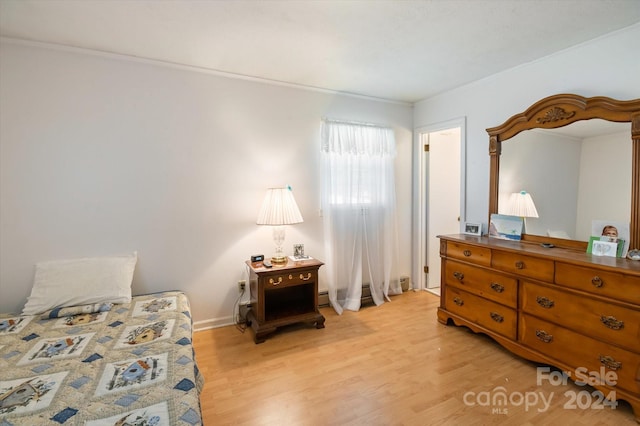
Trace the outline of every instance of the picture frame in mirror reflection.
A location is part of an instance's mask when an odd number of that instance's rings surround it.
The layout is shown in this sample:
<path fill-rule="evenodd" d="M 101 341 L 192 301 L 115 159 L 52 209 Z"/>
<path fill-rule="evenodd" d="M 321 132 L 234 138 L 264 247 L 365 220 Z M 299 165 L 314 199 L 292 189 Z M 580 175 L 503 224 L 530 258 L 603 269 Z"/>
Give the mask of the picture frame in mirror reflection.
<path fill-rule="evenodd" d="M 630 224 L 626 222 L 607 220 L 593 220 L 591 227 L 591 236 L 589 242 L 592 249 L 591 254 L 603 256 L 622 257 L 626 257 L 630 246 L 629 242 L 630 234 Z M 613 256 L 609 250 L 605 250 L 610 246 L 616 246 Z M 589 253 L 589 246 L 586 251 Z"/>

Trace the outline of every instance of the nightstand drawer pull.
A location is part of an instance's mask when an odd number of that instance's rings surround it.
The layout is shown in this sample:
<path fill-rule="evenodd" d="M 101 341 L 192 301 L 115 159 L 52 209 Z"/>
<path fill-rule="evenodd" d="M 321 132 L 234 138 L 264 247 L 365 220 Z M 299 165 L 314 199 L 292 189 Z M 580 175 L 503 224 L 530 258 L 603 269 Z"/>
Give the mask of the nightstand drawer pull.
<path fill-rule="evenodd" d="M 602 279 L 598 276 L 594 276 L 591 281 L 594 286 L 598 288 L 602 287 L 604 283 Z"/>
<path fill-rule="evenodd" d="M 293 275 L 291 274 L 290 273 L 288 277 L 290 281 L 291 280 L 293 279 Z"/>
<path fill-rule="evenodd" d="M 456 296 L 453 300 L 456 305 L 461 306 L 464 304 L 464 301 L 461 299 L 457 297 Z"/>
<path fill-rule="evenodd" d="M 553 338 L 553 335 L 549 334 L 543 330 L 536 330 L 536 337 L 540 340 L 545 343 L 549 343 L 552 342 Z"/>
<path fill-rule="evenodd" d="M 501 323 L 504 321 L 504 317 L 501 315 L 495 312 L 490 312 L 490 315 L 493 320 L 499 323 Z"/>
<path fill-rule="evenodd" d="M 502 293 L 504 290 L 504 286 L 498 283 L 493 282 L 490 284 L 490 288 L 496 292 L 498 293 Z"/>
<path fill-rule="evenodd" d="M 515 264 L 516 269 L 524 269 L 525 265 L 526 264 L 522 261 L 517 261 Z"/>
<path fill-rule="evenodd" d="M 278 277 L 277 281 L 276 281 L 272 278 L 269 279 L 269 283 L 273 285 L 277 285 L 281 283 L 282 283 L 283 280 L 282 277 Z"/>
<path fill-rule="evenodd" d="M 464 250 L 463 253 L 463 255 L 466 257 L 470 257 L 472 253 L 471 251 L 467 249 L 468 250 Z"/>
<path fill-rule="evenodd" d="M 599 359 L 601 363 L 602 364 L 606 367 L 612 370 L 617 370 L 622 368 L 622 363 L 617 361 L 612 357 L 611 356 L 607 356 L 599 355 Z"/>
<path fill-rule="evenodd" d="M 306 281 L 310 279 L 312 275 L 311 273 L 307 273 L 307 276 L 305 277 L 304 278 L 303 274 L 300 274 L 299 278 L 304 281 Z"/>
<path fill-rule="evenodd" d="M 536 301 L 541 307 L 548 309 L 554 307 L 555 302 L 552 300 L 546 297 L 542 296 L 537 296 Z"/>
<path fill-rule="evenodd" d="M 457 280 L 462 281 L 464 278 L 464 274 L 462 272 L 456 271 L 453 274 L 453 275 Z"/>
<path fill-rule="evenodd" d="M 624 328 L 624 322 L 616 319 L 615 317 L 611 316 L 607 316 L 601 315 L 600 321 L 603 324 L 607 327 L 614 330 L 619 330 L 623 328 Z"/>

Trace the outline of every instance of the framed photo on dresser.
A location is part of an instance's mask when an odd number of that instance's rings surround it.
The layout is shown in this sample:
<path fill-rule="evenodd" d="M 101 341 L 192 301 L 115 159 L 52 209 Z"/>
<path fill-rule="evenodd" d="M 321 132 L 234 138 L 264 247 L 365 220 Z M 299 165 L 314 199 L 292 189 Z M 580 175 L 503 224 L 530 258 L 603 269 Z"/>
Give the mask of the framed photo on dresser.
<path fill-rule="evenodd" d="M 491 214 L 489 228 L 489 236 L 495 238 L 514 240 L 521 240 L 521 237 L 523 229 L 523 217 L 499 214 Z"/>
<path fill-rule="evenodd" d="M 482 224 L 480 223 L 465 222 L 464 225 L 464 233 L 470 235 L 482 236 Z"/>
<path fill-rule="evenodd" d="M 600 249 L 594 252 L 593 247 L 594 240 L 600 242 L 615 243 L 618 247 L 614 256 L 625 258 L 629 249 L 630 224 L 625 222 L 606 220 L 592 220 L 591 238 L 588 247 L 588 253 L 603 255 L 609 255 L 607 254 L 602 254 L 606 244 L 599 243 L 595 245 Z M 593 249 L 589 251 L 589 248 Z"/>

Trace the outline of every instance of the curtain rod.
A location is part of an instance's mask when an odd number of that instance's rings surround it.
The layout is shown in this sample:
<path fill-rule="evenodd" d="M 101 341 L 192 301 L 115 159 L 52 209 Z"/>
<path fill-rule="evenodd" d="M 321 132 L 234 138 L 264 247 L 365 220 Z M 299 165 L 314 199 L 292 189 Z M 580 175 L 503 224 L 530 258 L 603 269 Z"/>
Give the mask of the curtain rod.
<path fill-rule="evenodd" d="M 322 121 L 327 122 L 335 123 L 348 124 L 379 128 L 386 129 L 390 129 L 390 127 L 388 126 L 384 126 L 379 124 L 363 122 L 346 120 L 335 119 L 324 117 L 322 117 Z"/>

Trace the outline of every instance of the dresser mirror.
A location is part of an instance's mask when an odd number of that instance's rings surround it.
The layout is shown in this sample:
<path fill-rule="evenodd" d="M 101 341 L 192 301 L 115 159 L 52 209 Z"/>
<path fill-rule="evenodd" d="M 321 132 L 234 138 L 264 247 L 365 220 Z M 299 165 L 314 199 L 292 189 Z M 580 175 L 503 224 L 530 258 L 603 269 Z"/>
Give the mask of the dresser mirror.
<path fill-rule="evenodd" d="M 522 239 L 543 242 L 550 241 L 559 246 L 585 248 L 590 235 L 592 220 L 604 219 L 630 224 L 630 248 L 637 248 L 640 243 L 640 100 L 619 101 L 603 97 L 585 98 L 577 95 L 563 94 L 542 99 L 522 113 L 513 116 L 500 126 L 487 129 L 490 136 L 490 154 L 491 160 L 489 213 L 508 213 L 509 195 L 523 190 L 530 193 L 538 211 L 538 218 L 525 219 L 526 229 Z"/>
<path fill-rule="evenodd" d="M 597 119 L 573 123 L 558 129 L 533 129 L 519 133 L 502 146 L 499 182 L 498 213 L 508 214 L 509 198 L 512 193 L 526 190 L 534 201 L 539 218 L 526 218 L 526 232 L 532 234 L 584 241 L 588 241 L 591 234 L 591 224 L 593 220 L 605 219 L 625 223 L 629 223 L 631 203 L 631 162 L 630 123 L 618 123 Z"/>

